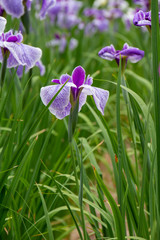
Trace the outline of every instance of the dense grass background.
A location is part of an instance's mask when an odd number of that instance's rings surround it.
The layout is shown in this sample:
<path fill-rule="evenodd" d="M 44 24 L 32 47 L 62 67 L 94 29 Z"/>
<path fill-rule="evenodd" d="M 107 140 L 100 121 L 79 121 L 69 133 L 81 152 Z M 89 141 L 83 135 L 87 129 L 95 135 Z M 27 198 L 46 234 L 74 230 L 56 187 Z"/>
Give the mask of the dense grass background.
<path fill-rule="evenodd" d="M 152 0 L 152 18 L 153 24 L 151 34 L 131 24 L 131 29 L 127 31 L 123 22 L 118 19 L 110 22 L 109 31 L 102 33 L 97 33 L 92 36 L 86 36 L 83 31 L 77 31 L 76 26 L 71 32 L 70 38 L 75 37 L 79 42 L 78 47 L 71 52 L 67 47 L 64 53 L 60 53 L 58 48 L 46 47 L 46 42 L 53 39 L 54 33 L 64 33 L 65 29 L 60 29 L 50 23 L 49 19 L 42 21 L 35 17 L 34 1 L 32 9 L 29 14 L 31 26 L 29 34 L 24 34 L 24 43 L 41 48 L 43 52 L 42 60 L 46 68 L 45 76 L 40 76 L 38 68 L 34 68 L 20 79 L 16 76 L 16 69 L 7 69 L 5 81 L 1 92 L 0 109 L 0 184 L 1 193 L 0 202 L 0 239 L 71 239 L 71 235 L 76 228 L 79 236 L 74 235 L 73 239 L 151 239 L 155 240 L 160 239 L 159 226 L 160 209 L 159 148 L 159 130 L 160 125 L 159 106 L 159 77 L 158 73 L 159 53 L 158 47 L 159 39 L 159 28 L 157 19 L 158 9 L 157 1 Z M 110 97 L 106 106 L 104 117 L 99 113 L 91 97 L 87 98 L 87 103 L 79 114 L 78 122 L 71 147 L 68 141 L 68 117 L 62 120 L 57 120 L 42 103 L 39 95 L 41 87 L 50 84 L 53 78 L 59 78 L 61 74 L 66 73 L 71 74 L 76 65 L 82 65 L 87 73 L 94 77 L 94 85 L 110 91 Z M 98 51 L 103 47 L 114 43 L 115 49 L 121 49 L 125 42 L 132 46 L 137 47 L 145 51 L 145 56 L 139 63 L 133 64 L 129 63 L 123 77 L 115 62 L 106 61 L 98 57 Z M 18 31 L 20 20 L 6 16 L 7 22 L 6 31 L 12 28 Z M 85 1 L 84 6 L 92 6 L 92 1 Z M 111 176 L 112 181 L 108 181 L 106 173 Z"/>

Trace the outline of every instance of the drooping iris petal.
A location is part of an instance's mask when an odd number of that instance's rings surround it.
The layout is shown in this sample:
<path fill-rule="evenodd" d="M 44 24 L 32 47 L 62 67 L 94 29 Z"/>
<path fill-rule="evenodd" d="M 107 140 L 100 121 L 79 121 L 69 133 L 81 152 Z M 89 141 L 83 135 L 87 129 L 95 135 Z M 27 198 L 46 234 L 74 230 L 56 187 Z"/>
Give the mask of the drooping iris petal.
<path fill-rule="evenodd" d="M 39 68 L 40 72 L 40 74 L 42 77 L 45 73 L 45 67 L 41 60 L 37 61 L 35 65 Z"/>
<path fill-rule="evenodd" d="M 24 9 L 23 0 L 0 0 L 0 4 L 4 10 L 5 10 L 7 14 L 14 16 L 12 17 L 20 18 L 24 13 Z"/>
<path fill-rule="evenodd" d="M 2 34 L 3 33 L 7 22 L 5 18 L 0 16 L 0 34 Z"/>
<path fill-rule="evenodd" d="M 21 65 L 25 66 L 26 65 L 28 69 L 33 67 L 37 61 L 41 58 L 42 53 L 41 49 L 37 48 L 24 44 L 20 43 L 8 42 L 3 42 L 3 47 L 4 47 L 10 51 L 9 57 L 7 61 L 7 67 L 10 68 L 18 66 L 16 65 Z"/>
<path fill-rule="evenodd" d="M 111 61 L 115 59 L 115 55 L 116 51 L 113 45 L 112 44 L 109 46 L 107 46 L 101 49 L 98 54 L 101 58 Z"/>
<path fill-rule="evenodd" d="M 70 114 L 71 105 L 70 102 L 68 104 L 63 110 L 59 111 L 58 110 L 54 111 L 51 110 L 51 113 L 55 115 L 58 119 L 62 119 Z"/>
<path fill-rule="evenodd" d="M 125 50 L 120 51 L 120 54 L 118 54 L 115 56 L 119 58 L 120 56 L 124 57 L 122 56 L 129 58 L 127 59 L 131 61 L 129 62 L 135 63 L 141 60 L 144 56 L 144 51 L 137 49 L 139 48 L 134 48 L 130 47 L 127 49 L 123 49 Z"/>
<path fill-rule="evenodd" d="M 63 111 L 66 106 L 68 105 L 70 98 L 70 87 L 66 86 L 63 87 L 63 88 L 57 96 L 55 100 L 53 102 L 49 108 L 51 111 L 51 109 L 59 111 Z M 63 85 L 50 85 L 52 86 L 43 87 L 41 88 L 41 92 L 40 94 L 42 101 L 45 105 L 47 105 L 59 90 L 62 86 Z"/>
<path fill-rule="evenodd" d="M 83 84 L 85 85 L 80 86 L 83 87 L 82 93 L 88 95 L 92 95 L 94 99 L 96 105 L 99 111 L 104 115 L 104 109 L 106 104 L 109 97 L 109 92 L 106 90 L 100 88 L 94 87 L 87 85 Z"/>
<path fill-rule="evenodd" d="M 79 112 L 81 110 L 82 106 L 86 103 L 87 97 L 87 93 L 84 91 L 83 93 L 83 89 L 79 97 Z"/>
<path fill-rule="evenodd" d="M 84 83 L 85 79 L 85 70 L 80 66 L 79 66 L 75 68 L 72 73 L 72 80 L 74 84 L 78 87 L 82 85 Z"/>

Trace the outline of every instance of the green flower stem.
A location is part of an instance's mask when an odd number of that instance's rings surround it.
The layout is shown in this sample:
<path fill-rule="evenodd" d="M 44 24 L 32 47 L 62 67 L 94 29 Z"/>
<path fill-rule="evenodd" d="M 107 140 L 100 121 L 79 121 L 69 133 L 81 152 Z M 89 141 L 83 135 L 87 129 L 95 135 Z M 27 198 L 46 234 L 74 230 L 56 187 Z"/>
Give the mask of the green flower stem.
<path fill-rule="evenodd" d="M 159 26 L 158 7 L 158 0 L 152 0 L 151 3 L 151 19 L 152 29 L 151 33 L 152 41 L 152 57 L 153 75 L 153 79 L 154 99 L 154 112 L 155 116 L 156 134 L 156 147 L 157 151 L 156 162 L 157 166 L 156 167 L 156 174 L 157 194 L 157 239 L 160 239 L 160 230 L 159 226 L 160 216 L 160 113 L 159 109 L 160 105 L 160 86 L 158 68 L 160 54 L 159 53 Z"/>

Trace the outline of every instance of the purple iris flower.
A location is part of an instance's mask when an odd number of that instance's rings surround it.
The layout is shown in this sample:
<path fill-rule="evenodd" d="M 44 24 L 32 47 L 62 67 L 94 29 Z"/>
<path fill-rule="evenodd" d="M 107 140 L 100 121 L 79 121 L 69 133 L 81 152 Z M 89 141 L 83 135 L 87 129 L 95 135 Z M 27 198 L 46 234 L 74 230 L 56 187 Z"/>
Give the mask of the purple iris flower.
<path fill-rule="evenodd" d="M 69 29 L 77 25 L 81 22 L 81 20 L 77 15 L 78 11 L 82 5 L 83 4 L 79 1 L 69 0 L 64 0 L 62 1 L 57 1 L 56 4 L 48 9 L 47 13 L 50 18 L 50 20 L 56 24 L 60 27 Z"/>
<path fill-rule="evenodd" d="M 71 38 L 69 42 L 67 40 L 66 36 L 63 34 L 62 36 L 58 34 L 55 34 L 55 38 L 52 40 L 46 43 L 46 46 L 49 47 L 57 47 L 55 46 L 59 47 L 59 52 L 62 53 L 64 52 L 67 46 L 67 43 L 69 46 L 69 48 L 70 50 L 74 50 L 78 45 L 78 43 L 77 39 L 73 38 Z"/>
<path fill-rule="evenodd" d="M 144 11 L 146 11 L 150 9 L 150 1 L 148 0 L 134 0 L 134 2 L 135 4 L 140 6 L 140 8 Z"/>
<path fill-rule="evenodd" d="M 32 0 L 23 0 L 25 1 L 21 0 L 0 0 L 0 4 L 1 8 L 5 10 L 7 14 L 8 14 L 16 18 L 20 18 L 23 14 L 24 16 L 24 10 L 25 12 L 24 6 L 26 3 L 26 6 L 30 8 L 30 7 Z"/>
<path fill-rule="evenodd" d="M 103 9 L 90 8 L 86 8 L 84 11 L 84 15 L 91 18 L 91 21 L 86 25 L 85 30 L 86 35 L 94 34 L 97 30 L 101 32 L 106 31 L 108 30 L 109 22 L 106 18 L 106 11 L 102 10 Z"/>
<path fill-rule="evenodd" d="M 0 62 L 4 61 L 3 60 L 4 54 L 7 54 L 8 58 L 7 59 L 7 68 L 9 68 L 16 67 L 20 65 L 25 66 L 29 69 L 33 67 L 37 61 L 39 61 L 41 57 L 42 53 L 41 49 L 27 45 L 22 43 L 23 37 L 21 33 L 13 34 L 13 31 L 11 30 L 9 31 L 1 34 L 0 37 Z M 3 24 L 4 20 L 2 19 L 0 19 L 0 26 L 2 21 Z"/>
<path fill-rule="evenodd" d="M 43 20 L 48 12 L 50 8 L 51 8 L 56 4 L 56 0 L 43 0 L 42 3 L 42 7 L 39 14 L 40 19 Z"/>
<path fill-rule="evenodd" d="M 81 66 L 77 66 L 73 71 L 71 76 L 67 74 L 62 75 L 59 79 L 54 79 L 51 81 L 58 84 L 54 85 L 51 85 L 46 87 L 42 87 L 41 89 L 40 96 L 44 105 L 47 105 L 62 86 L 66 81 L 68 81 L 66 84 L 57 96 L 56 98 L 50 106 L 49 108 L 50 112 L 54 115 L 59 119 L 62 119 L 71 113 L 70 112 L 72 106 L 78 99 L 79 101 L 79 111 L 81 110 L 82 106 L 86 103 L 87 97 L 87 95 L 92 95 L 94 99 L 96 105 L 99 111 L 103 114 L 104 114 L 104 109 L 107 102 L 109 96 L 109 92 L 100 88 L 95 87 L 91 86 L 93 82 L 93 78 L 88 75 L 86 79 L 85 75 L 85 71 Z"/>
<path fill-rule="evenodd" d="M 147 12 L 144 12 L 141 10 L 137 12 L 134 16 L 133 20 L 133 24 L 137 26 L 150 26 L 151 28 L 151 11 Z M 159 13 L 159 23 L 160 21 L 160 11 Z"/>
<path fill-rule="evenodd" d="M 134 47 L 130 47 L 126 42 L 123 46 L 122 50 L 115 50 L 114 46 L 113 45 L 107 46 L 101 49 L 98 54 L 100 57 L 111 61 L 115 59 L 118 65 L 119 65 L 120 56 L 123 60 L 124 58 L 127 64 L 127 60 L 129 60 L 133 63 L 135 63 L 141 60 L 144 56 L 144 51 L 143 51 L 139 49 Z"/>
<path fill-rule="evenodd" d="M 133 24 L 137 26 L 147 26 L 145 25 L 151 26 L 151 11 L 147 12 L 144 12 L 141 10 L 137 12 L 134 16 L 133 20 Z"/>

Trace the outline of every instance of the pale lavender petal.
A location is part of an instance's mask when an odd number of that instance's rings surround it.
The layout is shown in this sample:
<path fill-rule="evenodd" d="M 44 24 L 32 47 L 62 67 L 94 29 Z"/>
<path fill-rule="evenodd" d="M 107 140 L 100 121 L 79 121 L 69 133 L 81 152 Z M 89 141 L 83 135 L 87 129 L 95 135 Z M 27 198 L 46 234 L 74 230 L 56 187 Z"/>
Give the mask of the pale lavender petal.
<path fill-rule="evenodd" d="M 100 88 L 94 87 L 87 85 L 83 84 L 85 85 L 80 86 L 82 87 L 83 87 L 83 88 L 82 92 L 87 95 L 92 95 L 94 99 L 96 105 L 99 111 L 104 115 L 104 109 L 106 104 L 109 97 L 109 92 L 106 90 Z"/>
<path fill-rule="evenodd" d="M 82 91 L 79 97 L 79 112 L 81 110 L 82 106 L 86 103 L 87 97 L 88 94 L 84 91 L 82 89 Z"/>
<path fill-rule="evenodd" d="M 55 100 L 53 102 L 49 108 L 50 111 L 52 111 L 52 113 L 56 111 L 64 111 L 66 106 L 68 106 L 70 99 L 70 87 L 66 86 L 68 85 L 66 84 L 57 96 Z M 62 85 L 57 84 L 59 85 L 52 85 L 44 87 L 41 88 L 40 97 L 41 95 L 42 103 L 43 101 L 44 105 L 47 105 L 59 90 L 62 86 Z"/>
<path fill-rule="evenodd" d="M 72 73 L 72 80 L 74 84 L 78 87 L 82 85 L 84 83 L 85 79 L 85 70 L 80 66 L 79 66 L 75 68 Z"/>
<path fill-rule="evenodd" d="M 19 78 L 21 78 L 23 74 L 23 70 L 24 66 L 20 65 L 19 65 L 17 69 L 17 72 L 16 72 Z"/>
<path fill-rule="evenodd" d="M 5 18 L 0 16 L 0 34 L 2 34 L 3 33 L 7 22 Z"/>
<path fill-rule="evenodd" d="M 74 50 L 78 45 L 78 40 L 74 38 L 71 38 L 69 45 L 69 49 L 72 50 Z"/>
<path fill-rule="evenodd" d="M 4 42 L 4 47 L 6 47 L 10 52 L 8 63 L 10 59 L 10 63 L 7 64 L 7 67 L 15 67 L 18 65 L 22 65 L 24 66 L 26 65 L 28 69 L 33 67 L 37 61 L 39 61 L 41 57 L 42 53 L 41 49 L 34 47 L 30 46 L 20 43 L 8 42 Z M 14 65 L 16 64 L 17 62 L 17 65 Z"/>
<path fill-rule="evenodd" d="M 0 0 L 0 3 L 3 8 L 6 12 L 8 14 L 14 16 L 12 17 L 20 18 L 24 13 L 24 11 L 23 0 Z"/>
<path fill-rule="evenodd" d="M 60 111 L 54 111 L 52 110 L 54 109 L 50 110 L 52 114 L 54 114 L 58 119 L 62 119 L 70 114 L 71 105 L 69 101 L 68 105 L 62 110 Z"/>
<path fill-rule="evenodd" d="M 37 61 L 35 65 L 39 68 L 40 72 L 40 74 L 42 77 L 45 73 L 45 67 L 41 60 Z"/>

